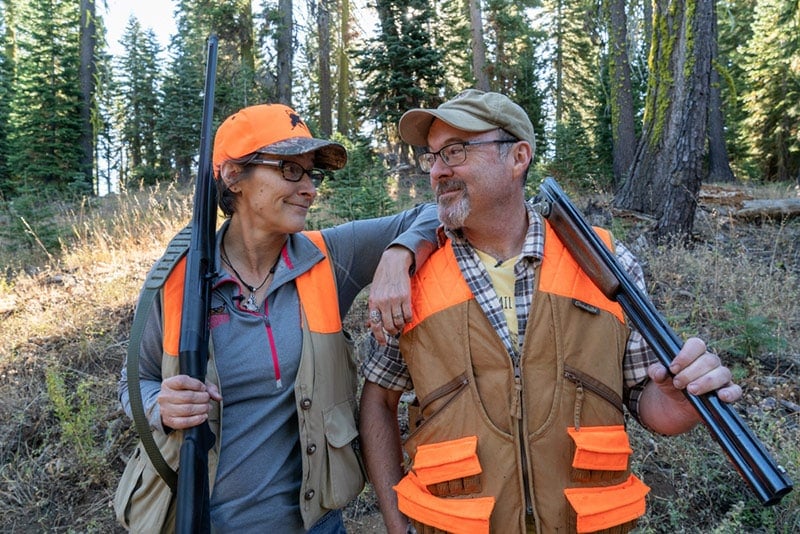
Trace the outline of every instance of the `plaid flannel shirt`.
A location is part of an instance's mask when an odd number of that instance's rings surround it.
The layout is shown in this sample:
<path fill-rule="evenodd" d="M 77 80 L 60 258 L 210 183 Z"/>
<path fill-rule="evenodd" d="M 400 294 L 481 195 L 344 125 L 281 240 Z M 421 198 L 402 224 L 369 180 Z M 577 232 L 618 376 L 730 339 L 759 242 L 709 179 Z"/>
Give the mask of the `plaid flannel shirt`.
<path fill-rule="evenodd" d="M 544 225 L 542 217 L 528 204 L 529 226 L 520 256 L 514 266 L 515 278 L 515 306 L 518 324 L 518 336 L 513 336 L 506 322 L 503 311 L 488 274 L 474 249 L 460 232 L 445 230 L 446 236 L 451 240 L 458 265 L 477 302 L 500 337 L 509 356 L 514 362 L 518 361 L 524 342 L 529 310 L 534 292 L 535 269 L 542 260 L 544 251 Z M 399 349 L 399 340 L 395 337 L 388 336 L 388 344 L 382 347 L 371 337 L 369 353 L 362 365 L 362 373 L 366 379 L 388 389 L 406 391 L 413 390 L 413 383 Z M 624 394 L 629 411 L 638 419 L 638 400 L 647 382 L 647 367 L 659 360 L 638 331 L 632 329 L 628 340 L 623 364 Z M 644 292 L 645 287 L 643 271 L 634 255 L 620 243 L 615 242 L 616 257 L 636 285 Z"/>

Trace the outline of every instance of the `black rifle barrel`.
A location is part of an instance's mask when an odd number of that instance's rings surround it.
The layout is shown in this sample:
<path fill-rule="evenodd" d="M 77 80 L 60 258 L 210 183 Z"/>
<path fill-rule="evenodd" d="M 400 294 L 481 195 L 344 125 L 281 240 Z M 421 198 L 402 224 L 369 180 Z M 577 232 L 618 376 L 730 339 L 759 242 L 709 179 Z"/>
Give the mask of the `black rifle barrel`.
<path fill-rule="evenodd" d="M 212 155 L 212 133 L 218 38 L 212 34 L 207 40 L 207 60 L 198 170 L 196 181 L 191 238 L 186 265 L 179 351 L 180 372 L 204 382 L 206 374 L 209 345 L 208 318 L 212 282 L 215 273 L 214 254 L 216 223 L 216 190 L 213 182 Z M 214 443 L 215 437 L 208 424 L 208 422 L 185 430 L 180 455 L 176 509 L 176 532 L 180 534 L 210 533 L 208 453 Z"/>
<path fill-rule="evenodd" d="M 549 204 L 549 216 L 554 230 L 572 252 L 573 245 L 580 247 L 591 246 L 588 254 L 595 264 L 585 265 L 587 253 L 573 254 L 576 260 L 607 297 L 619 303 L 632 323 L 656 353 L 661 363 L 668 367 L 681 348 L 683 342 L 670 328 L 647 296 L 635 285 L 610 251 L 572 203 L 554 179 L 546 177 L 540 190 Z M 787 476 L 784 468 L 776 464 L 759 440 L 731 406 L 721 401 L 714 392 L 698 396 L 689 394 L 684 389 L 684 394 L 695 409 L 710 432 L 763 505 L 776 504 L 792 490 L 792 482 Z M 611 285 L 607 283 L 609 275 L 616 279 L 617 284 Z"/>

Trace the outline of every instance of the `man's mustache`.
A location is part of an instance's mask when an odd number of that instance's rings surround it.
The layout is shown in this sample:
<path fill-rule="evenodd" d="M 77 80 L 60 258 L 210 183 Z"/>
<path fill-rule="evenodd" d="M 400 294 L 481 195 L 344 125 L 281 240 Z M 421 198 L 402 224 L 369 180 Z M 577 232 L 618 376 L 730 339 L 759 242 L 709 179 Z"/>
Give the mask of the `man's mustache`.
<path fill-rule="evenodd" d="M 461 181 L 449 180 L 451 181 L 439 182 L 436 187 L 436 194 L 437 200 L 440 195 L 451 192 L 463 190 L 465 189 L 465 184 Z"/>

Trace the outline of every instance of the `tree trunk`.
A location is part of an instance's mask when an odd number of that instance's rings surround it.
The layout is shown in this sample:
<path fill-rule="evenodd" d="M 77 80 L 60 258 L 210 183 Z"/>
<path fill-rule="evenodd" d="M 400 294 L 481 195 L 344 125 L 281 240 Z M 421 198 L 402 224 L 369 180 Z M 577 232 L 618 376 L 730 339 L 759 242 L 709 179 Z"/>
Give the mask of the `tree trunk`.
<path fill-rule="evenodd" d="M 238 32 L 237 39 L 239 46 L 241 57 L 242 68 L 245 79 L 246 88 L 243 93 L 245 100 L 243 103 L 245 106 L 249 105 L 248 98 L 256 77 L 256 56 L 254 38 L 254 27 L 251 1 L 242 2 L 238 15 L 240 22 L 237 26 Z"/>
<path fill-rule="evenodd" d="M 330 14 L 329 5 L 332 0 L 319 0 L 317 7 L 317 15 L 319 54 L 319 134 L 326 139 L 332 136 L 332 95 L 330 59 L 331 54 L 330 35 Z"/>
<path fill-rule="evenodd" d="M 609 42 L 610 88 L 613 152 L 614 186 L 618 187 L 623 183 L 631 166 L 634 157 L 636 144 L 636 137 L 631 82 L 630 66 L 628 57 L 627 30 L 627 18 L 625 10 L 625 0 L 609 0 Z"/>
<path fill-rule="evenodd" d="M 735 182 L 735 177 L 731 168 L 727 149 L 725 136 L 720 83 L 721 83 L 719 72 L 715 66 L 718 59 L 718 45 L 717 40 L 718 36 L 716 6 L 716 1 L 714 1 L 712 17 L 712 63 L 710 85 L 708 148 L 709 152 L 708 159 L 708 182 Z"/>
<path fill-rule="evenodd" d="M 484 91 L 490 91 L 490 84 L 486 69 L 486 48 L 483 39 L 483 26 L 480 0 L 469 0 L 468 5 L 470 17 L 471 41 L 473 53 L 472 58 L 473 69 L 475 80 L 475 88 Z"/>
<path fill-rule="evenodd" d="M 84 175 L 86 183 L 92 186 L 94 182 L 93 172 L 94 164 L 94 143 L 95 135 L 92 120 L 92 110 L 94 106 L 96 65 L 95 58 L 96 36 L 95 11 L 95 0 L 80 0 L 80 88 L 82 101 L 80 110 L 81 120 L 81 127 L 80 144 L 82 153 L 79 164 L 81 171 Z"/>
<path fill-rule="evenodd" d="M 276 45 L 277 49 L 277 98 L 279 102 L 292 107 L 292 79 L 293 57 L 293 45 L 294 41 L 293 34 L 293 4 L 292 0 L 279 0 L 279 11 L 282 16 L 279 32 Z"/>
<path fill-rule="evenodd" d="M 337 103 L 337 130 L 341 135 L 345 136 L 349 134 L 350 120 L 349 98 L 351 93 L 350 88 L 350 84 L 349 61 L 348 52 L 350 44 L 350 0 L 340 0 L 340 47 L 338 57 L 338 80 Z"/>
<path fill-rule="evenodd" d="M 658 0 L 654 4 L 654 17 L 650 75 L 646 100 L 643 132 L 628 179 L 615 197 L 615 205 L 620 208 L 644 212 L 655 217 L 658 221 L 654 230 L 655 237 L 659 240 L 688 237 L 693 227 L 697 195 L 702 181 L 708 130 L 709 89 L 710 83 L 713 0 L 698 0 L 694 2 Z M 693 9 L 687 9 L 687 3 L 691 4 Z"/>

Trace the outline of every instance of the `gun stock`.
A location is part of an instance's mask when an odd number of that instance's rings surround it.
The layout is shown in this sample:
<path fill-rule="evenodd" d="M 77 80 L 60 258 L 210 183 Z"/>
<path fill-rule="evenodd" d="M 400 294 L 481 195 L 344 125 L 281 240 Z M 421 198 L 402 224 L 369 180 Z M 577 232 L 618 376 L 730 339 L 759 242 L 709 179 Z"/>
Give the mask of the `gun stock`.
<path fill-rule="evenodd" d="M 649 299 L 632 281 L 613 255 L 554 180 L 548 177 L 542 184 L 541 191 L 548 204 L 543 214 L 551 221 L 554 230 L 581 267 L 608 298 L 619 303 L 634 326 L 644 337 L 663 365 L 668 367 L 682 346 L 682 341 L 670 328 Z M 717 442 L 763 505 L 776 504 L 792 490 L 792 483 L 783 467 L 777 465 L 762 444 L 731 406 L 722 402 L 714 392 L 698 396 L 689 394 L 684 390 L 685 395 Z"/>
<path fill-rule="evenodd" d="M 212 130 L 218 37 L 211 35 L 207 43 L 207 59 L 198 171 L 196 182 L 190 245 L 187 256 L 179 351 L 180 372 L 202 381 L 206 375 L 209 342 L 208 321 L 212 280 L 215 273 L 214 254 L 216 223 L 216 198 L 211 160 L 212 150 Z M 180 455 L 176 509 L 176 532 L 189 534 L 210 532 L 208 461 L 208 452 L 214 444 L 215 437 L 208 424 L 208 422 L 185 430 Z"/>

